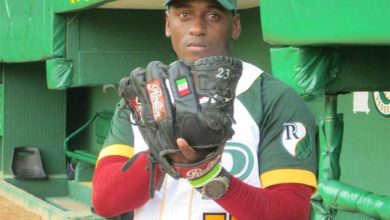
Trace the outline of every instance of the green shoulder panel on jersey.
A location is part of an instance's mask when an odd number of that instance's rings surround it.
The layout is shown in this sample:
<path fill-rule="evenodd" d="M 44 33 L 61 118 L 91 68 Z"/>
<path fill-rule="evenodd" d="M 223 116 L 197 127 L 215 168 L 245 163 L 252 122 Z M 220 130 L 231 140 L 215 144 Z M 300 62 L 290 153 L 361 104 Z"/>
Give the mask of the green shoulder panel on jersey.
<path fill-rule="evenodd" d="M 121 99 L 117 105 L 116 108 L 115 112 L 112 119 L 111 126 L 110 130 L 107 136 L 103 145 L 103 146 L 107 146 L 117 144 L 121 144 L 133 146 L 134 142 L 134 136 L 130 120 L 130 117 L 131 111 L 129 107 L 128 108 L 124 99 Z"/>
<path fill-rule="evenodd" d="M 134 150 L 133 145 L 134 141 L 134 137 L 130 120 L 130 109 L 126 107 L 125 100 L 121 99 L 117 105 L 116 109 L 111 122 L 111 127 L 103 145 L 103 149 L 100 151 L 97 163 L 103 158 L 110 156 L 121 156 L 129 158 L 134 155 Z"/>
<path fill-rule="evenodd" d="M 241 101 L 251 115 L 254 120 L 257 124 L 259 124 L 262 118 L 262 114 L 261 89 L 261 77 L 260 75 L 253 83 L 251 88 L 238 96 L 237 95 L 237 99 Z M 261 100 L 259 101 L 253 101 L 255 100 Z"/>
<path fill-rule="evenodd" d="M 269 74 L 263 73 L 260 78 L 256 80 L 251 89 L 240 95 L 238 98 L 246 107 L 258 125 L 260 130 L 260 144 L 258 153 L 260 174 L 262 177 L 262 185 L 270 185 L 287 182 L 294 182 L 299 181 L 295 178 L 279 178 L 287 173 L 292 174 L 288 176 L 296 175 L 302 177 L 303 184 L 312 185 L 316 186 L 316 178 L 315 176 L 317 167 L 316 156 L 316 137 L 317 129 L 314 117 L 298 94 L 292 89 Z"/>
<path fill-rule="evenodd" d="M 261 120 L 262 112 L 261 89 L 261 82 L 262 84 L 261 78 L 262 74 L 266 74 L 262 70 L 255 66 L 249 63 L 243 62 L 243 70 L 242 75 L 238 83 L 237 88 L 236 94 L 238 100 L 240 100 L 258 125 Z M 253 101 L 259 99 L 261 101 Z"/>

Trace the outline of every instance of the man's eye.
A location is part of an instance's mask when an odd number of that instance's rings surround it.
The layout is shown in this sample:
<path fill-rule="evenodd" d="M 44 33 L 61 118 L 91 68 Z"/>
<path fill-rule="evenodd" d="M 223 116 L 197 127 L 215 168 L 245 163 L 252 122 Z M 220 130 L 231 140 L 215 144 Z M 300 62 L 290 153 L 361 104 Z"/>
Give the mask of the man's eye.
<path fill-rule="evenodd" d="M 211 13 L 209 14 L 208 15 L 208 19 L 212 21 L 217 21 L 219 18 L 218 14 Z"/>
<path fill-rule="evenodd" d="M 180 13 L 180 15 L 179 15 L 181 19 L 186 19 L 190 17 L 190 14 L 188 13 Z"/>

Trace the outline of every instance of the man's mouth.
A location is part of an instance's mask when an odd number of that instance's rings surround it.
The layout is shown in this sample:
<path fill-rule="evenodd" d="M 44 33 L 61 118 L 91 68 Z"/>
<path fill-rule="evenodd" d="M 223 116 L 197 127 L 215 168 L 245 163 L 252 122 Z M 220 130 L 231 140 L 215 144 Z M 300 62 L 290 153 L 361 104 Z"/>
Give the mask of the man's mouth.
<path fill-rule="evenodd" d="M 191 50 L 202 51 L 206 49 L 207 49 L 207 45 L 205 43 L 201 42 L 197 42 L 193 41 L 194 42 L 189 42 L 187 43 L 187 47 L 191 49 Z"/>

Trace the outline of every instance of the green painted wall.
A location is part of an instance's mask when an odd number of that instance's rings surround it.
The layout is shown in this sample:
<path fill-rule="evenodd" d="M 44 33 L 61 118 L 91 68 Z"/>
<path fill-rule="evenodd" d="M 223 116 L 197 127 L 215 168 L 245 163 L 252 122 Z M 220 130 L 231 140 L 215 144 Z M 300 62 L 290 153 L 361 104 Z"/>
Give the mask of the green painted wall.
<path fill-rule="evenodd" d="M 382 115 L 378 112 L 373 101 L 372 92 L 369 93 L 369 103 L 370 111 L 368 114 L 364 113 L 353 113 L 352 108 L 353 94 L 340 95 L 339 100 L 338 111 L 344 113 L 344 137 L 340 160 L 341 173 L 340 180 L 341 181 L 376 194 L 390 196 L 390 174 L 389 170 L 390 164 L 390 118 Z M 339 211 L 335 219 L 346 220 L 344 219 L 371 220 L 372 218 L 362 215 L 360 215 Z"/>
<path fill-rule="evenodd" d="M 242 32 L 240 37 L 234 45 L 234 55 L 243 59 L 244 60 L 249 62 L 258 66 L 265 71 L 271 73 L 270 55 L 270 51 L 271 45 L 264 42 L 263 38 L 263 34 L 260 28 L 261 26 L 260 16 L 260 12 L 259 8 L 252 8 L 239 11 L 241 16 L 241 20 Z"/>
<path fill-rule="evenodd" d="M 338 112 L 344 112 L 344 119 L 345 125 L 343 146 L 340 160 L 341 172 L 341 180 L 352 185 L 380 194 L 390 196 L 390 174 L 389 170 L 390 166 L 390 118 L 381 115 L 375 106 L 373 97 L 370 91 L 369 100 L 370 113 L 353 113 L 352 108 L 353 99 L 351 94 L 339 96 L 339 101 Z"/>
<path fill-rule="evenodd" d="M 10 176 L 11 159 L 13 147 L 22 146 L 33 146 L 40 148 L 45 169 L 48 174 L 64 174 L 64 159 L 63 143 L 65 132 L 66 93 L 62 91 L 49 91 L 46 86 L 44 63 L 38 62 L 36 63 L 12 64 L 3 64 L 2 72 L 4 85 L 4 124 L 3 145 L 2 161 L 3 173 Z"/>

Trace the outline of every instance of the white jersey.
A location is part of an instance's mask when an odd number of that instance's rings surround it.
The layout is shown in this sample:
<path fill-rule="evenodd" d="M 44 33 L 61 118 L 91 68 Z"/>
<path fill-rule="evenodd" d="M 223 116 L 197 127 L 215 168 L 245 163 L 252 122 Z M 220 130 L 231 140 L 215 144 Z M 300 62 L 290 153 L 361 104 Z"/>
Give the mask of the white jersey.
<path fill-rule="evenodd" d="M 217 219 L 231 219 L 228 213 L 213 200 L 202 198 L 202 195 L 191 186 L 187 180 L 183 179 L 176 180 L 166 174 L 166 177 L 160 191 L 157 191 L 154 198 L 150 200 L 143 206 L 135 211 L 135 220 L 196 220 L 215 219 L 210 216 L 225 216 Z M 257 152 L 260 141 L 260 129 L 244 105 L 241 101 L 235 98 L 234 109 L 234 117 L 237 123 L 232 126 L 235 132 L 232 138 L 226 144 L 222 158 L 222 166 L 233 175 L 239 179 L 253 186 L 260 187 Z M 243 70 L 242 75 L 238 83 L 236 93 L 238 96 L 248 90 L 255 80 L 261 75 L 263 71 L 256 67 L 248 63 L 243 62 Z M 133 125 L 135 153 L 147 150 L 147 146 L 136 126 Z"/>

